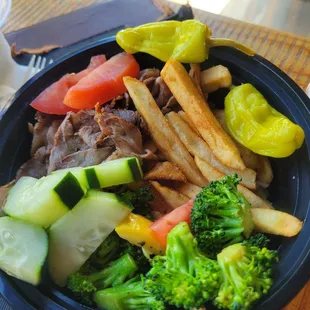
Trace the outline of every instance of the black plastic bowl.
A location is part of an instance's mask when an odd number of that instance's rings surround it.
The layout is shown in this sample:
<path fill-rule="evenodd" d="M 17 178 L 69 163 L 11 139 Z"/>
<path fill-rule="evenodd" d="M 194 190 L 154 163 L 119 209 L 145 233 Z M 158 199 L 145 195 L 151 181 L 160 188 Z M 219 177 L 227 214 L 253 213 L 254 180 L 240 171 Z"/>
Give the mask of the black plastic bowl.
<path fill-rule="evenodd" d="M 304 221 L 303 229 L 296 238 L 279 238 L 275 244 L 279 249 L 280 261 L 275 270 L 275 282 L 269 294 L 257 304 L 256 309 L 273 310 L 280 309 L 293 298 L 309 278 L 310 270 L 310 230 L 309 217 L 310 177 L 309 153 L 310 143 L 310 115 L 309 111 L 310 101 L 302 90 L 284 73 L 265 59 L 259 56 L 249 57 L 238 51 L 231 48 L 211 48 L 209 60 L 204 63 L 203 68 L 219 64 L 227 66 L 237 82 L 249 82 L 262 92 L 269 102 L 278 110 L 300 125 L 306 133 L 305 144 L 289 158 L 272 160 L 272 164 L 275 176 L 270 189 L 270 199 L 277 209 L 289 212 Z M 28 132 L 28 122 L 33 120 L 34 111 L 28 105 L 41 91 L 66 73 L 80 70 L 87 66 L 91 56 L 104 53 L 108 58 L 121 51 L 113 38 L 108 38 L 90 45 L 74 53 L 69 54 L 33 78 L 19 90 L 13 99 L 13 103 L 0 122 L 0 184 L 5 184 L 14 178 L 17 170 L 23 162 L 29 158 L 31 137 Z M 0 291 L 3 295 L 15 309 L 81 309 L 85 308 L 68 297 L 65 290 L 59 290 L 50 283 L 44 283 L 38 287 L 34 287 L 8 276 L 1 271 Z M 152 57 L 145 54 L 137 54 L 136 58 L 142 68 L 156 67 L 161 68 L 163 63 Z"/>

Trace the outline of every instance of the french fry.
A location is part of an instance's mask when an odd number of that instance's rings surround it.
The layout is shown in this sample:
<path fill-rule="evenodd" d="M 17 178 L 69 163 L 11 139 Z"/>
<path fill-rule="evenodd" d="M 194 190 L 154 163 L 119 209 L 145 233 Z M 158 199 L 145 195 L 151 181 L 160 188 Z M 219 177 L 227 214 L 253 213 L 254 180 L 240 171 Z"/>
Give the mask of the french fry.
<path fill-rule="evenodd" d="M 160 110 L 146 85 L 136 79 L 129 77 L 124 77 L 124 83 L 134 103 L 136 108 L 146 122 L 153 140 L 159 149 L 164 155 L 167 160 L 178 165 L 182 170 L 189 181 L 200 186 L 207 184 L 207 182 L 195 164 L 193 159 L 172 128 Z"/>
<path fill-rule="evenodd" d="M 231 86 L 232 84 L 232 78 L 228 68 L 225 67 L 221 65 L 218 65 L 201 72 L 201 86 L 203 90 L 203 92 L 210 93 L 215 91 L 219 89 L 220 88 L 227 88 Z"/>
<path fill-rule="evenodd" d="M 255 171 L 247 168 L 243 170 L 239 170 L 233 169 L 222 164 L 214 155 L 206 142 L 192 130 L 190 126 L 175 112 L 171 112 L 165 115 L 170 124 L 174 129 L 180 139 L 192 155 L 204 159 L 208 164 L 212 166 L 221 172 L 226 175 L 231 174 L 237 173 L 242 179 L 241 184 L 242 184 L 251 189 L 256 189 L 256 175 Z"/>
<path fill-rule="evenodd" d="M 189 198 L 191 198 L 190 199 L 195 197 L 201 192 L 202 188 L 193 184 L 189 183 L 181 183 L 183 184 L 179 184 L 174 187 L 176 190 Z"/>
<path fill-rule="evenodd" d="M 259 164 L 257 168 L 257 178 L 259 185 L 260 185 L 265 188 L 269 186 L 273 179 L 273 173 L 271 165 L 269 160 L 268 157 L 262 156 L 260 156 L 259 160 Z"/>
<path fill-rule="evenodd" d="M 187 202 L 189 201 L 188 197 L 182 194 L 175 190 L 162 185 L 155 181 L 152 181 L 150 182 L 154 188 L 162 197 L 169 206 L 174 209 L 182 205 Z"/>
<path fill-rule="evenodd" d="M 186 122 L 195 133 L 200 137 L 202 136 L 200 134 L 196 127 L 192 124 L 190 120 L 183 110 L 182 110 L 178 112 L 178 114 L 181 118 L 182 120 Z"/>
<path fill-rule="evenodd" d="M 198 130 L 203 138 L 208 144 L 216 157 L 224 164 L 232 168 L 240 170 L 245 169 L 245 166 L 241 158 L 238 150 L 232 139 L 229 136 L 223 129 L 202 97 L 189 76 L 182 64 L 174 59 L 170 59 L 165 65 L 161 72 L 162 77 L 176 99 L 190 119 L 193 124 Z"/>
<path fill-rule="evenodd" d="M 251 208 L 251 212 L 255 227 L 256 230 L 261 232 L 266 233 L 288 237 L 292 237 L 299 233 L 301 229 L 303 224 L 300 220 L 293 216 L 287 213 L 275 210 L 265 209 Z"/>
<path fill-rule="evenodd" d="M 201 171 L 204 176 L 210 181 L 214 181 L 222 179 L 225 175 L 221 172 L 220 172 L 211 166 L 205 161 L 199 157 L 195 156 L 195 161 L 198 167 Z M 272 206 L 267 202 L 262 199 L 245 187 L 239 184 L 238 186 L 238 190 L 246 199 L 252 206 L 254 208 L 261 208 L 272 209 Z"/>
<path fill-rule="evenodd" d="M 155 165 L 150 171 L 145 174 L 144 179 L 147 180 L 170 180 L 174 181 L 185 182 L 187 181 L 186 177 L 180 168 L 176 165 L 167 161 L 165 162 L 160 162 Z"/>
<path fill-rule="evenodd" d="M 269 159 L 266 157 L 255 153 L 240 144 L 236 141 L 234 142 L 239 150 L 241 157 L 246 167 L 253 170 L 257 172 L 256 178 L 259 185 L 265 188 L 269 186 L 273 178 L 273 173 Z M 225 119 L 225 115 L 224 110 L 214 110 L 214 114 L 226 132 L 229 133 L 226 124 Z"/>

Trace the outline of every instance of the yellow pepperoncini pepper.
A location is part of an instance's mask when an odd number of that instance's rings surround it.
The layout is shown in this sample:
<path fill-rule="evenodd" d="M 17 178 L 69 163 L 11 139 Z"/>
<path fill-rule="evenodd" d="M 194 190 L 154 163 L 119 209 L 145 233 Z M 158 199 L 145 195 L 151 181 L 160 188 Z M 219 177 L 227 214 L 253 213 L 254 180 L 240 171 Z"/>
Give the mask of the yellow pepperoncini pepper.
<path fill-rule="evenodd" d="M 253 51 L 245 46 L 232 40 L 226 39 L 217 39 L 211 38 L 211 31 L 208 26 L 197 20 L 187 20 L 182 22 L 178 21 L 167 21 L 150 23 L 133 28 L 129 28 L 119 31 L 116 36 L 117 43 L 128 53 L 133 54 L 137 52 L 145 52 L 165 62 L 172 58 L 184 63 L 199 63 L 205 61 L 208 57 L 209 48 L 213 46 L 231 46 L 241 50 L 250 55 L 254 55 Z"/>
<path fill-rule="evenodd" d="M 164 247 L 154 237 L 150 228 L 153 222 L 140 215 L 137 215 L 131 212 L 115 229 L 116 233 L 122 238 L 133 244 L 137 246 L 143 247 L 146 251 L 152 254 L 163 254 L 165 251 Z"/>
<path fill-rule="evenodd" d="M 254 87 L 250 84 L 243 84 L 232 89 L 225 99 L 225 117 L 227 126 L 231 134 L 238 142 L 256 153 L 267 156 L 278 158 L 286 157 L 292 154 L 295 150 L 300 148 L 304 140 L 305 135 L 303 129 L 289 120 L 288 118 L 271 107 L 261 93 Z"/>

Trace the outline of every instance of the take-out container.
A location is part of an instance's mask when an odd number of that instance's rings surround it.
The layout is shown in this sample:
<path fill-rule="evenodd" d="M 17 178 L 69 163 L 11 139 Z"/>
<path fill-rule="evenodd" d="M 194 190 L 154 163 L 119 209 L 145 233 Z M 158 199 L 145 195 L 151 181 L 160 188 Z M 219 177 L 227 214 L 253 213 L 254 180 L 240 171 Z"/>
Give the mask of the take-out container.
<path fill-rule="evenodd" d="M 304 129 L 306 137 L 303 146 L 290 157 L 283 159 L 271 160 L 275 176 L 269 190 L 270 194 L 270 199 L 276 208 L 293 214 L 305 222 L 299 235 L 293 238 L 274 238 L 272 246 L 279 249 L 280 260 L 275 269 L 274 284 L 268 295 L 256 305 L 255 309 L 274 310 L 280 309 L 292 299 L 303 286 L 309 278 L 310 272 L 310 225 L 309 221 L 310 181 L 310 163 L 309 159 L 310 147 L 310 100 L 303 91 L 283 72 L 265 59 L 257 55 L 250 57 L 234 49 L 226 47 L 211 48 L 209 59 L 202 65 L 203 69 L 217 64 L 221 64 L 228 67 L 233 76 L 234 83 L 249 82 L 257 88 L 275 108 L 297 123 Z M 33 121 L 34 110 L 28 105 L 42 90 L 68 72 L 76 72 L 86 67 L 91 57 L 98 54 L 106 54 L 108 58 L 121 51 L 114 38 L 100 40 L 66 56 L 51 65 L 27 82 L 16 94 L 12 100 L 12 104 L 0 121 L 0 186 L 14 179 L 17 170 L 29 157 L 31 136 L 28 132 L 28 122 Z M 1 271 L 0 286 L 0 291 L 14 309 L 86 309 L 71 299 L 69 293 L 65 290 L 58 288 L 47 279 L 37 287 L 29 285 L 7 275 Z M 146 54 L 135 55 L 142 69 L 152 67 L 161 68 L 164 63 Z"/>

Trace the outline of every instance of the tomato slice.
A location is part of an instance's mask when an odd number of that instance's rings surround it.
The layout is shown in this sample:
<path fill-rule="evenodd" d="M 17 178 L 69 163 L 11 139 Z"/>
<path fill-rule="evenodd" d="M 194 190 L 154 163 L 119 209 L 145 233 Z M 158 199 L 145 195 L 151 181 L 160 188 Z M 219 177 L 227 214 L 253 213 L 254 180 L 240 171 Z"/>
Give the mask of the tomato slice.
<path fill-rule="evenodd" d="M 83 78 L 95 69 L 106 61 L 106 57 L 103 55 L 98 55 L 93 57 L 92 56 L 89 66 L 85 69 L 75 74 L 67 74 L 59 80 L 48 87 L 35 98 L 30 105 L 37 110 L 47 114 L 53 114 L 64 115 L 70 111 L 77 111 L 63 104 L 64 99 L 69 89 L 76 84 Z"/>
<path fill-rule="evenodd" d="M 186 203 L 179 207 L 178 207 L 169 213 L 155 221 L 150 227 L 151 231 L 154 236 L 162 245 L 166 247 L 166 242 L 168 233 L 172 230 L 171 229 L 181 222 L 186 222 L 190 225 L 190 213 L 192 209 L 192 207 L 194 203 L 194 198 L 193 198 Z"/>
<path fill-rule="evenodd" d="M 126 53 L 122 53 L 116 55 L 97 68 L 84 78 L 82 79 L 74 86 L 69 90 L 64 100 L 64 104 L 71 108 L 80 109 L 91 109 L 98 103 L 102 104 L 109 101 L 115 97 L 123 94 L 126 90 L 123 80 L 125 76 L 137 77 L 140 70 L 139 65 L 133 56 Z"/>

